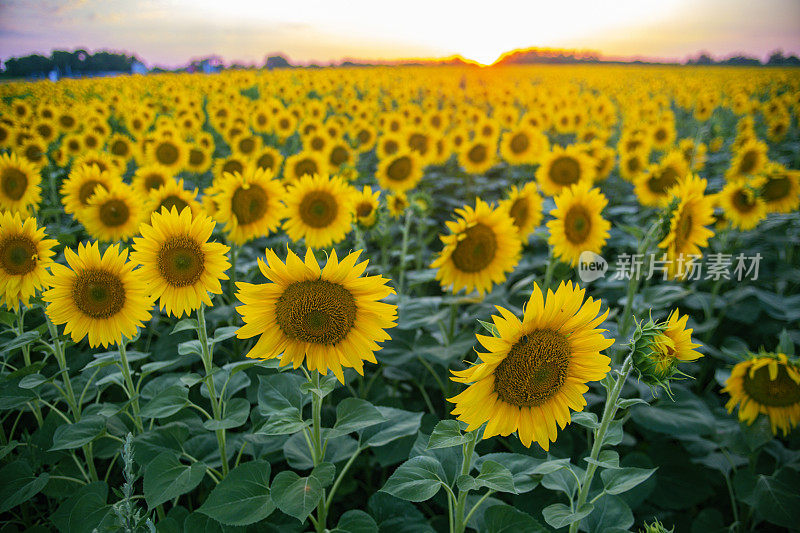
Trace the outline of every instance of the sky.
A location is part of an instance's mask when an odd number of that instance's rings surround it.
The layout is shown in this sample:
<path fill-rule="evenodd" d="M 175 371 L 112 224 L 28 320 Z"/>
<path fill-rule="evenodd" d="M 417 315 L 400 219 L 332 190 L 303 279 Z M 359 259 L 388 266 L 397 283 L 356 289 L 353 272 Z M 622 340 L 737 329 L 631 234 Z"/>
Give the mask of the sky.
<path fill-rule="evenodd" d="M 705 51 L 716 57 L 744 54 L 764 58 L 777 49 L 800 55 L 800 0 L 610 0 L 514 0 L 407 0 L 403 1 L 365 0 L 0 0 L 0 60 L 36 52 L 47 56 L 54 49 L 116 50 L 135 54 L 147 64 L 174 67 L 186 64 L 191 59 L 218 53 L 228 63 L 262 64 L 267 55 L 284 54 L 297 64 L 338 62 L 343 59 L 384 60 L 458 55 L 485 64 L 493 63 L 503 52 L 521 48 L 538 47 L 589 50 L 611 58 L 644 58 L 682 61 Z"/>

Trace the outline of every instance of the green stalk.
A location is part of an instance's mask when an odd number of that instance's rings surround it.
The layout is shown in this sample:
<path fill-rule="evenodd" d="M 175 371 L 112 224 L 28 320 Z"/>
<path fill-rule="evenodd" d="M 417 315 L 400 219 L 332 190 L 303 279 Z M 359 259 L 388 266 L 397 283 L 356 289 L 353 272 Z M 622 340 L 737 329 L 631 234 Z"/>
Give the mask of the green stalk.
<path fill-rule="evenodd" d="M 454 511 L 453 522 L 453 527 L 450 533 L 463 533 L 466 527 L 466 521 L 464 515 L 466 500 L 470 490 L 460 490 L 457 499 Z M 463 458 L 462 461 L 461 475 L 467 475 L 471 471 L 472 463 L 472 457 L 476 444 L 476 438 L 473 432 L 469 441 L 462 445 Z"/>
<path fill-rule="evenodd" d="M 551 248 L 548 257 L 548 261 L 545 272 L 544 279 L 541 289 L 544 295 L 546 294 L 548 289 L 551 285 L 554 271 L 556 265 L 558 261 L 554 256 Z"/>
<path fill-rule="evenodd" d="M 321 414 L 323 398 L 312 392 L 312 457 L 314 468 L 324 461 L 324 451 L 321 433 Z M 326 497 L 326 492 L 323 488 L 320 501 L 317 507 L 317 516 L 315 524 L 316 533 L 324 533 L 326 530 L 326 526 L 329 502 Z M 313 388 L 319 389 L 320 385 L 320 375 L 318 371 L 314 371 L 311 381 Z"/>
<path fill-rule="evenodd" d="M 599 428 L 596 430 L 594 442 L 591 451 L 590 457 L 593 461 L 589 463 L 580 486 L 577 502 L 575 506 L 576 510 L 586 503 L 589 491 L 597 466 L 596 462 L 603 446 L 605 435 L 611 422 L 613 421 L 618 408 L 617 404 L 620 394 L 630 372 L 632 367 L 632 351 L 626 358 L 624 362 L 619 376 L 608 394 Z M 575 521 L 570 526 L 569 533 L 577 533 L 580 521 Z"/>
<path fill-rule="evenodd" d="M 213 418 L 217 421 L 221 421 L 223 412 L 223 402 L 222 398 L 218 398 L 215 389 L 213 375 L 213 365 L 212 354 L 209 345 L 204 310 L 205 305 L 201 304 L 197 311 L 197 326 L 198 335 L 201 347 L 201 357 L 205 372 L 205 380 L 209 395 L 212 407 Z M 223 477 L 228 475 L 229 469 L 226 447 L 226 434 L 225 429 L 215 429 L 221 460 Z M 232 260 L 235 261 L 235 255 L 232 247 Z M 232 273 L 232 280 L 235 276 Z"/>
<path fill-rule="evenodd" d="M 134 417 L 134 422 L 139 434 L 145 430 L 143 424 L 140 414 L 140 409 L 138 397 L 138 391 L 133 382 L 129 362 L 127 358 L 126 348 L 124 339 L 121 339 L 118 346 L 121 361 L 120 365 L 125 383 L 126 392 L 131 401 Z"/>
<path fill-rule="evenodd" d="M 405 269 L 406 258 L 408 246 L 408 239 L 410 231 L 411 217 L 413 210 L 409 208 L 406 210 L 404 224 L 402 233 L 401 254 L 399 266 L 400 270 L 399 274 L 398 289 L 398 297 L 402 297 L 404 291 Z"/>
<path fill-rule="evenodd" d="M 632 311 L 633 302 L 635 294 L 639 287 L 640 277 L 632 266 L 632 269 L 627 290 L 625 306 L 622 315 L 622 320 L 619 324 L 618 329 L 618 333 L 620 337 L 626 337 L 632 324 L 633 316 Z M 654 232 L 659 222 L 652 224 L 644 238 L 637 249 L 637 255 L 642 255 L 646 254 L 652 243 Z M 643 263 L 642 268 L 646 267 Z"/>
<path fill-rule="evenodd" d="M 24 332 L 24 316 L 25 314 L 21 305 L 19 305 L 15 311 L 17 322 L 16 332 L 20 337 Z M 43 418 L 38 400 L 33 400 L 31 403 L 31 409 L 36 419 L 39 426 L 41 427 L 43 423 Z M 22 348 L 23 357 L 26 368 L 31 365 L 30 350 L 30 346 L 26 344 Z"/>

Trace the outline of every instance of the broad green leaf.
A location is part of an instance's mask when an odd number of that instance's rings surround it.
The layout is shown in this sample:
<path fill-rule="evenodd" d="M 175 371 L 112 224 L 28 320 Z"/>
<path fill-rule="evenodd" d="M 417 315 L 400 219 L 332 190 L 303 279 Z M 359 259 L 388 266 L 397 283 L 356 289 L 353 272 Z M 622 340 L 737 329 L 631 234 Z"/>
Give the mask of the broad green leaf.
<path fill-rule="evenodd" d="M 483 486 L 499 492 L 516 493 L 511 471 L 500 463 L 490 460 L 482 462 L 480 473 L 475 480 L 478 487 Z"/>
<path fill-rule="evenodd" d="M 378 524 L 380 531 L 390 533 L 435 533 L 425 516 L 412 503 L 399 499 L 384 492 L 376 492 L 368 499 L 368 511 Z"/>
<path fill-rule="evenodd" d="M 548 529 L 530 515 L 509 505 L 495 505 L 487 509 L 484 514 L 484 520 L 486 529 L 484 533 L 548 533 Z"/>
<path fill-rule="evenodd" d="M 358 510 L 351 510 L 344 513 L 339 520 L 336 528 L 331 531 L 331 533 L 379 533 L 378 525 L 372 517 L 364 511 Z"/>
<path fill-rule="evenodd" d="M 795 528 L 800 522 L 800 495 L 798 488 L 800 481 L 800 475 L 797 471 L 783 468 L 774 476 L 759 475 L 752 493 L 746 501 L 756 509 L 761 516 L 771 523 L 788 528 Z"/>
<path fill-rule="evenodd" d="M 211 341 L 212 343 L 216 344 L 233 337 L 236 335 L 236 332 L 239 328 L 239 326 L 226 326 L 218 328 L 214 331 L 213 339 L 212 337 Z"/>
<path fill-rule="evenodd" d="M 649 430 L 670 435 L 681 435 L 698 436 L 714 434 L 715 428 L 715 420 L 707 404 L 692 394 L 676 389 L 675 402 L 668 400 L 662 400 L 651 406 L 636 406 L 630 410 L 631 417 L 636 423 Z"/>
<path fill-rule="evenodd" d="M 477 487 L 476 480 L 474 477 L 468 474 L 464 474 L 459 476 L 456 480 L 456 485 L 460 491 L 464 491 L 473 490 Z"/>
<path fill-rule="evenodd" d="M 311 425 L 311 421 L 304 421 L 300 416 L 300 410 L 294 410 L 271 416 L 254 434 L 271 435 L 275 435 L 294 434 Z"/>
<path fill-rule="evenodd" d="M 427 448 L 430 449 L 447 448 L 448 447 L 459 446 L 469 441 L 469 436 L 463 434 L 461 428 L 461 422 L 454 420 L 441 420 L 435 427 L 430 437 Z"/>
<path fill-rule="evenodd" d="M 176 413 L 188 405 L 188 389 L 182 386 L 174 385 L 162 390 L 143 406 L 140 413 L 143 418 L 163 418 L 168 417 Z"/>
<path fill-rule="evenodd" d="M 362 434 L 362 445 L 376 447 L 382 446 L 396 439 L 410 435 L 416 434 L 420 425 L 423 413 L 416 413 L 384 406 L 378 406 L 377 409 L 388 421 L 365 429 Z"/>
<path fill-rule="evenodd" d="M 569 468 L 570 461 L 567 457 L 566 459 L 562 459 L 548 460 L 543 462 L 533 469 L 532 474 L 545 475 L 554 472 L 563 468 Z"/>
<path fill-rule="evenodd" d="M 335 437 L 361 430 L 365 428 L 379 424 L 387 420 L 376 407 L 369 402 L 365 400 L 357 398 L 346 398 L 339 403 L 336 408 L 337 418 L 332 430 L 328 433 L 329 437 Z"/>
<path fill-rule="evenodd" d="M 607 469 L 619 469 L 619 456 L 617 452 L 613 450 L 602 450 L 599 455 L 597 460 L 595 460 L 590 457 L 585 457 L 584 459 L 587 463 L 594 464 L 599 467 Z"/>
<path fill-rule="evenodd" d="M 622 409 L 626 409 L 632 407 L 636 405 L 645 405 L 645 406 L 649 405 L 647 401 L 637 398 L 631 398 L 629 399 L 618 399 L 617 404 L 618 408 Z"/>
<path fill-rule="evenodd" d="M 568 526 L 572 523 L 579 521 L 590 514 L 594 508 L 592 504 L 588 503 L 584 503 L 577 511 L 572 512 L 568 506 L 560 503 L 548 505 L 542 512 L 546 522 L 551 526 L 557 529 Z"/>
<path fill-rule="evenodd" d="M 594 413 L 586 411 L 574 413 L 571 416 L 571 421 L 577 424 L 590 429 L 596 429 L 599 425 L 597 417 Z"/>
<path fill-rule="evenodd" d="M 9 510 L 25 502 L 33 497 L 41 491 L 49 481 L 49 474 L 46 473 L 36 476 L 30 466 L 25 461 L 19 460 L 4 466 L 0 471 L 0 506 L 0 513 L 4 513 Z"/>
<path fill-rule="evenodd" d="M 322 496 L 323 489 L 317 477 L 301 477 L 293 471 L 283 471 L 274 478 L 271 488 L 271 496 L 276 506 L 283 512 L 298 519 L 302 522 L 312 513 L 317 506 Z"/>
<path fill-rule="evenodd" d="M 193 339 L 180 343 L 178 346 L 178 355 L 196 355 L 202 358 L 202 345 L 199 340 Z"/>
<path fill-rule="evenodd" d="M 78 448 L 93 441 L 104 433 L 106 425 L 106 419 L 101 416 L 94 415 L 85 417 L 76 423 L 61 425 L 57 427 L 53 436 L 53 445 L 50 451 Z"/>
<path fill-rule="evenodd" d="M 33 389 L 46 382 L 49 381 L 46 377 L 38 373 L 35 373 L 24 376 L 20 381 L 18 387 L 25 389 Z"/>
<path fill-rule="evenodd" d="M 101 481 L 79 487 L 74 494 L 64 501 L 50 517 L 50 519 L 62 533 L 81 533 L 89 531 L 98 526 L 108 513 L 113 512 L 111 506 L 106 503 L 108 495 L 108 485 Z"/>
<path fill-rule="evenodd" d="M 491 336 L 496 337 L 501 337 L 498 330 L 494 323 L 478 320 L 480 324 Z"/>
<path fill-rule="evenodd" d="M 269 416 L 279 412 L 294 409 L 302 410 L 303 405 L 306 403 L 300 390 L 300 386 L 305 380 L 294 374 L 286 373 L 266 376 L 259 375 L 258 398 L 258 403 L 261 410 L 264 415 Z"/>
<path fill-rule="evenodd" d="M 432 498 L 439 490 L 444 483 L 445 475 L 442 465 L 436 458 L 425 456 L 417 456 L 407 461 L 398 467 L 381 490 L 399 498 L 409 501 L 420 502 Z"/>
<path fill-rule="evenodd" d="M 609 494 L 620 494 L 628 491 L 645 481 L 657 470 L 651 469 L 631 467 L 624 468 L 605 470 L 601 472 L 605 492 Z"/>
<path fill-rule="evenodd" d="M 186 318 L 177 322 L 173 328 L 170 334 L 174 334 L 183 331 L 189 330 L 196 331 L 198 327 L 197 320 L 193 318 Z"/>
<path fill-rule="evenodd" d="M 310 476 L 316 477 L 323 489 L 329 486 L 333 483 L 336 470 L 335 464 L 324 462 L 315 466 L 310 475 Z"/>
<path fill-rule="evenodd" d="M 540 476 L 532 473 L 542 462 L 542 460 L 524 454 L 502 453 L 494 453 L 481 456 L 476 464 L 476 468 L 480 469 L 482 462 L 491 460 L 501 464 L 510 470 L 516 491 L 519 494 L 533 490 L 539 483 Z"/>
<path fill-rule="evenodd" d="M 181 455 L 184 442 L 189 438 L 189 429 L 185 424 L 178 422 L 174 422 L 144 433 L 135 437 L 133 443 L 134 461 L 144 467 L 159 455 L 163 453 L 169 453 L 177 457 Z"/>
<path fill-rule="evenodd" d="M 206 471 L 206 465 L 200 462 L 187 465 L 180 462 L 177 457 L 169 453 L 162 453 L 150 462 L 145 469 L 143 487 L 145 499 L 150 509 L 194 489 L 202 480 Z"/>
<path fill-rule="evenodd" d="M 245 398 L 233 398 L 227 402 L 225 417 L 221 420 L 207 420 L 203 422 L 203 426 L 210 431 L 214 431 L 220 429 L 229 429 L 239 427 L 246 423 L 250 413 L 250 404 Z"/>
<path fill-rule="evenodd" d="M 588 531 L 607 531 L 613 528 L 619 528 L 626 530 L 634 524 L 634 516 L 629 506 L 619 497 L 614 495 L 606 494 L 594 503 L 595 509 L 583 521 L 584 529 Z"/>
<path fill-rule="evenodd" d="M 215 487 L 198 511 L 225 525 L 244 526 L 258 522 L 271 514 L 275 507 L 270 497 L 269 479 L 270 475 L 270 466 L 268 462 L 256 460 L 244 463 L 234 469 Z"/>

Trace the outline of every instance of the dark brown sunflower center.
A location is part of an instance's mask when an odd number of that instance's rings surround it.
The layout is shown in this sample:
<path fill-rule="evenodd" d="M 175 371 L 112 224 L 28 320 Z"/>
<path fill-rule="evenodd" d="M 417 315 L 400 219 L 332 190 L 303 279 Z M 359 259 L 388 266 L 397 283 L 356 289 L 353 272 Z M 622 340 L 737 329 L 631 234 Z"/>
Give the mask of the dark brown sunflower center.
<path fill-rule="evenodd" d="M 244 165 L 240 161 L 236 160 L 230 160 L 225 163 L 222 168 L 223 173 L 242 173 L 244 169 Z"/>
<path fill-rule="evenodd" d="M 738 190 L 733 194 L 732 201 L 734 207 L 738 212 L 743 213 L 749 213 L 755 208 L 756 204 L 753 198 L 744 191 L 742 190 Z"/>
<path fill-rule="evenodd" d="M 391 162 L 387 168 L 387 176 L 390 180 L 397 181 L 405 181 L 409 176 L 412 169 L 412 163 L 410 157 L 406 155 L 398 158 Z"/>
<path fill-rule="evenodd" d="M 313 175 L 318 173 L 318 169 L 317 165 L 315 161 L 311 159 L 304 159 L 295 164 L 295 172 L 297 177 L 301 177 L 305 175 Z"/>
<path fill-rule="evenodd" d="M 256 184 L 250 184 L 248 188 L 240 187 L 234 192 L 231 203 L 232 212 L 236 216 L 238 224 L 245 225 L 261 220 L 267 211 L 269 197 L 262 187 Z"/>
<path fill-rule="evenodd" d="M 564 335 L 550 330 L 535 330 L 521 337 L 519 341 L 512 346 L 507 356 L 495 369 L 495 391 L 504 402 L 520 407 L 528 407 L 541 405 L 559 391 L 564 384 L 567 376 L 570 357 L 570 343 Z"/>
<path fill-rule="evenodd" d="M 786 198 L 790 192 L 791 188 L 789 179 L 785 177 L 779 177 L 775 178 L 770 178 L 765 184 L 762 189 L 762 196 L 765 201 L 772 202 Z"/>
<path fill-rule="evenodd" d="M 161 188 L 165 183 L 165 179 L 162 175 L 158 174 L 149 174 L 144 180 L 145 187 L 149 190 L 155 190 Z"/>
<path fill-rule="evenodd" d="M 415 133 L 410 136 L 408 140 L 408 144 L 411 149 L 420 153 L 424 155 L 427 153 L 429 147 L 428 145 L 429 141 L 427 136 L 419 133 Z"/>
<path fill-rule="evenodd" d="M 275 160 L 274 156 L 270 153 L 263 154 L 257 159 L 256 164 L 258 168 L 266 170 L 268 169 L 270 170 L 274 169 L 275 165 Z"/>
<path fill-rule="evenodd" d="M 591 230 L 591 217 L 585 208 L 580 205 L 575 205 L 570 208 L 565 217 L 564 222 L 564 229 L 567 239 L 572 243 L 576 244 L 583 243 L 588 236 Z"/>
<path fill-rule="evenodd" d="M 8 275 L 24 275 L 34 270 L 37 264 L 38 252 L 36 245 L 30 238 L 22 235 L 12 235 L 0 242 L 0 265 L 3 271 Z"/>
<path fill-rule="evenodd" d="M 125 288 L 120 278 L 111 272 L 99 269 L 90 269 L 78 273 L 73 285 L 72 294 L 76 307 L 87 316 L 96 319 L 103 319 L 111 317 L 118 313 L 124 306 L 126 299 Z"/>
<path fill-rule="evenodd" d="M 477 144 L 469 149 L 467 156 L 469 160 L 473 163 L 482 163 L 487 159 L 488 153 L 486 146 L 482 144 Z"/>
<path fill-rule="evenodd" d="M 368 144 L 371 139 L 371 135 L 369 131 L 363 129 L 358 132 L 356 136 L 359 143 L 362 145 Z"/>
<path fill-rule="evenodd" d="M 392 155 L 399 150 L 399 144 L 394 140 L 388 140 L 383 144 L 384 152 L 388 155 Z"/>
<path fill-rule="evenodd" d="M 179 214 L 183 209 L 189 206 L 189 203 L 180 197 L 176 195 L 168 195 L 163 199 L 158 207 L 157 212 L 161 212 L 161 208 L 166 208 L 169 212 L 174 207 Z"/>
<path fill-rule="evenodd" d="M 177 287 L 183 287 L 191 285 L 199 279 L 204 271 L 204 254 L 198 242 L 186 236 L 175 236 L 163 244 L 159 250 L 157 264 L 162 277 L 171 285 Z"/>
<path fill-rule="evenodd" d="M 67 128 L 72 128 L 75 124 L 75 118 L 69 115 L 62 115 L 59 117 L 59 121 L 62 127 Z"/>
<path fill-rule="evenodd" d="M 497 238 L 493 229 L 482 223 L 478 223 L 464 231 L 465 237 L 458 242 L 455 249 L 452 254 L 452 259 L 455 266 L 461 271 L 470 273 L 480 271 L 487 267 L 493 260 L 495 256 L 497 248 Z"/>
<path fill-rule="evenodd" d="M 549 175 L 550 179 L 557 184 L 564 186 L 573 184 L 578 182 L 580 178 L 580 165 L 573 157 L 563 156 L 555 159 L 551 165 Z"/>
<path fill-rule="evenodd" d="M 202 149 L 196 148 L 192 148 L 189 152 L 189 164 L 193 166 L 199 166 L 203 164 L 206 160 L 205 154 Z"/>
<path fill-rule="evenodd" d="M 655 138 L 657 142 L 662 142 L 667 138 L 667 134 L 666 130 L 662 129 L 658 129 L 655 134 Z"/>
<path fill-rule="evenodd" d="M 277 301 L 275 309 L 277 323 L 284 334 L 292 340 L 328 345 L 334 345 L 345 339 L 355 323 L 357 312 L 354 296 L 341 285 L 324 280 L 299 281 L 289 285 Z"/>
<path fill-rule="evenodd" d="M 514 202 L 509 210 L 509 213 L 513 220 L 514 224 L 517 228 L 522 228 L 527 222 L 529 215 L 529 211 L 528 202 L 523 198 L 517 198 Z"/>
<path fill-rule="evenodd" d="M 87 159 L 84 163 L 86 166 L 93 165 L 97 167 L 101 172 L 104 172 L 109 170 L 108 166 L 102 161 L 94 159 Z"/>
<path fill-rule="evenodd" d="M 306 225 L 316 228 L 320 228 L 327 227 L 336 218 L 339 208 L 335 197 L 327 191 L 313 191 L 306 194 L 300 204 L 299 211 L 301 218 Z"/>
<path fill-rule="evenodd" d="M 356 213 L 359 218 L 367 217 L 372 213 L 373 209 L 373 204 L 369 202 L 360 202 L 356 207 Z"/>
<path fill-rule="evenodd" d="M 510 148 L 513 153 L 518 154 L 524 153 L 530 145 L 530 141 L 527 135 L 523 133 L 516 133 L 512 138 L 510 142 Z"/>
<path fill-rule="evenodd" d="M 757 369 L 751 378 L 749 372 L 746 373 L 743 382 L 743 388 L 748 395 L 760 404 L 772 407 L 786 407 L 800 403 L 800 386 L 792 380 L 784 366 L 780 363 L 775 381 L 770 379 L 769 370 L 766 366 Z"/>
<path fill-rule="evenodd" d="M 756 166 L 758 161 L 758 157 L 755 151 L 751 150 L 745 153 L 740 163 L 739 168 L 739 174 L 748 174 L 752 173 Z"/>
<path fill-rule="evenodd" d="M 156 149 L 156 158 L 159 163 L 169 166 L 176 163 L 179 157 L 179 151 L 177 147 L 171 143 L 160 143 Z"/>
<path fill-rule="evenodd" d="M 632 156 L 626 160 L 626 165 L 629 172 L 634 173 L 639 171 L 641 167 L 641 162 L 637 156 Z"/>
<path fill-rule="evenodd" d="M 251 154 L 256 147 L 256 143 L 254 139 L 249 137 L 242 139 L 239 143 L 239 150 L 245 154 Z"/>
<path fill-rule="evenodd" d="M 128 155 L 129 151 L 129 145 L 125 141 L 118 140 L 111 144 L 111 154 L 118 156 L 124 156 Z"/>
<path fill-rule="evenodd" d="M 338 167 L 348 161 L 349 157 L 349 153 L 343 146 L 337 146 L 333 148 L 330 154 L 329 161 L 333 166 Z"/>
<path fill-rule="evenodd" d="M 4 195 L 13 200 L 20 200 L 23 196 L 28 186 L 28 178 L 25 173 L 18 169 L 12 167 L 8 167 L 3 170 L 0 181 Z"/>
<path fill-rule="evenodd" d="M 37 162 L 41 160 L 44 154 L 39 146 L 35 144 L 32 144 L 26 147 L 24 154 L 26 159 L 33 162 Z"/>
<path fill-rule="evenodd" d="M 130 209 L 125 201 L 117 199 L 112 199 L 107 201 L 100 206 L 99 217 L 102 223 L 108 227 L 116 227 L 125 224 L 130 219 Z"/>
<path fill-rule="evenodd" d="M 690 238 L 693 227 L 693 218 L 691 212 L 685 211 L 680 214 L 676 230 L 677 244 L 680 246 Z"/>
<path fill-rule="evenodd" d="M 671 167 L 666 167 L 660 172 L 656 172 L 647 182 L 648 188 L 654 193 L 658 195 L 664 195 L 668 189 L 677 183 L 679 176 L 675 169 Z"/>

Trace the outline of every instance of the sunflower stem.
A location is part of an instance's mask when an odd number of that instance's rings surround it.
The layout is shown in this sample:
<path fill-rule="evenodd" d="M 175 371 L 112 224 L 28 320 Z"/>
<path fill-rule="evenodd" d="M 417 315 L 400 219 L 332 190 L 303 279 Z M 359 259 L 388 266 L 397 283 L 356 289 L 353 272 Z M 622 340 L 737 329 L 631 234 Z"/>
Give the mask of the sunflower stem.
<path fill-rule="evenodd" d="M 591 461 L 588 465 L 582 480 L 575 509 L 580 509 L 582 505 L 586 503 L 593 477 L 597 467 L 597 461 L 604 442 L 605 435 L 618 410 L 618 400 L 624 385 L 632 368 L 632 361 L 633 349 L 626 358 L 624 362 L 619 376 L 611 389 L 609 389 L 605 406 L 600 425 L 596 431 L 595 436 L 590 455 Z M 577 521 L 570 524 L 569 533 L 577 533 L 580 521 Z"/>
<path fill-rule="evenodd" d="M 459 490 L 459 492 L 455 506 L 454 512 L 452 533 L 463 533 L 466 527 L 466 521 L 464 515 L 466 500 L 470 490 Z M 472 458 L 476 444 L 477 437 L 475 432 L 470 432 L 470 439 L 462 445 L 463 458 L 462 459 L 461 475 L 468 475 L 472 468 Z"/>
<path fill-rule="evenodd" d="M 21 304 L 20 303 L 15 311 L 17 322 L 17 326 L 16 333 L 20 336 L 22 336 L 24 332 L 24 319 L 25 313 Z M 30 403 L 31 409 L 36 419 L 39 426 L 41 427 L 43 423 L 43 419 L 38 400 L 34 400 Z M 30 350 L 30 346 L 26 344 L 22 348 L 23 357 L 26 368 L 31 366 Z"/>
<path fill-rule="evenodd" d="M 547 290 L 550 288 L 552 281 L 554 270 L 557 263 L 558 262 L 553 253 L 552 249 L 551 249 L 548 256 L 548 262 L 546 267 L 542 289 L 543 294 L 547 294 Z"/>
<path fill-rule="evenodd" d="M 239 249 L 238 245 L 231 243 L 230 248 L 230 261 L 231 265 L 230 272 L 231 272 L 229 286 L 229 291 L 230 301 L 233 302 L 235 298 L 235 294 L 237 278 L 237 260 Z"/>
<path fill-rule="evenodd" d="M 640 279 L 640 273 L 638 269 L 632 268 L 631 271 L 626 296 L 625 305 L 618 328 L 618 333 L 620 337 L 626 337 L 633 322 L 633 303 L 636 292 L 638 290 Z M 637 249 L 637 256 L 642 256 L 647 253 L 652 243 L 654 233 L 658 225 L 658 220 L 650 226 L 644 238 L 639 245 Z"/>
<path fill-rule="evenodd" d="M 402 298 L 404 291 L 406 257 L 408 248 L 408 240 L 410 232 L 412 209 L 406 209 L 404 224 L 402 232 L 401 253 L 399 265 L 398 298 Z"/>
<path fill-rule="evenodd" d="M 312 430 L 311 435 L 312 447 L 311 449 L 314 468 L 324 461 L 324 450 L 322 440 L 321 415 L 323 398 L 312 391 Z M 315 526 L 317 533 L 322 533 L 326 531 L 326 526 L 328 510 L 328 502 L 326 498 L 325 490 L 323 488 L 321 498 L 317 507 L 317 516 Z M 318 390 L 320 387 L 320 373 L 315 370 L 309 380 L 313 388 Z"/>
<path fill-rule="evenodd" d="M 204 366 L 206 385 L 209 393 L 209 397 L 212 407 L 213 417 L 215 421 L 221 421 L 223 412 L 222 398 L 218 398 L 216 392 L 213 375 L 213 362 L 211 350 L 209 345 L 204 310 L 205 306 L 202 302 L 197 312 L 198 335 L 201 347 L 201 358 Z M 215 429 L 221 461 L 223 477 L 227 476 L 229 469 L 226 447 L 226 434 L 225 429 Z M 232 251 L 232 261 L 235 256 Z"/>
<path fill-rule="evenodd" d="M 118 345 L 121 363 L 120 365 L 125 383 L 125 387 L 130 400 L 134 415 L 134 420 L 138 433 L 142 433 L 144 429 L 140 413 L 140 408 L 138 398 L 138 392 L 132 380 L 130 366 L 127 357 L 126 348 L 124 339 L 122 339 Z"/>

